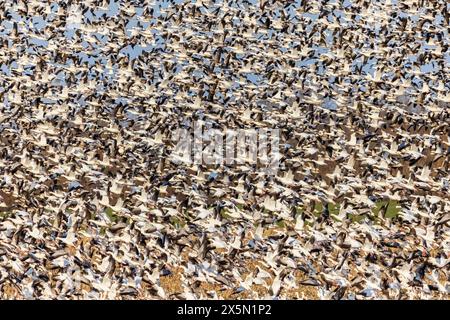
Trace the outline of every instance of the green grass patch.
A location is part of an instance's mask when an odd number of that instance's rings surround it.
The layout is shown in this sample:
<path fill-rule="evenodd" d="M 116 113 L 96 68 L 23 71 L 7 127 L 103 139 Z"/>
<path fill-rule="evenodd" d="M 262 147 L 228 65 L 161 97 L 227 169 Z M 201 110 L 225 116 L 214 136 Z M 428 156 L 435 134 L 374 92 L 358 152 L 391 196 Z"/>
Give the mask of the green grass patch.
<path fill-rule="evenodd" d="M 338 204 L 332 203 L 328 203 L 328 208 L 330 215 L 339 215 L 340 207 L 340 205 Z"/>
<path fill-rule="evenodd" d="M 286 227 L 286 222 L 282 219 L 279 220 L 274 223 L 279 227 L 282 228 L 284 228 Z"/>
<path fill-rule="evenodd" d="M 317 217 L 321 216 L 321 215 L 323 211 L 323 204 L 319 202 L 320 203 L 315 203 L 314 209 L 313 211 L 313 215 Z"/>
<path fill-rule="evenodd" d="M 3 211 L 5 212 L 0 212 L 0 220 L 5 220 L 13 215 L 14 214 L 10 211 Z"/>
<path fill-rule="evenodd" d="M 169 219 L 170 223 L 177 229 L 183 228 L 186 224 L 183 220 L 175 216 L 171 216 Z"/>
<path fill-rule="evenodd" d="M 359 223 L 363 221 L 365 217 L 376 219 L 381 209 L 384 205 L 388 204 L 386 214 L 386 218 L 391 219 L 397 217 L 400 213 L 401 208 L 398 201 L 391 200 L 389 201 L 378 201 L 375 206 L 372 210 L 372 215 L 362 214 L 348 214 L 349 219 L 353 222 Z M 331 219 L 338 220 L 333 217 L 339 215 L 341 206 L 337 203 L 329 203 L 327 204 Z M 325 205 L 320 202 L 315 204 L 313 212 L 312 211 L 313 216 L 317 218 L 321 216 Z M 305 207 L 299 206 L 295 207 L 296 217 L 301 214 L 305 211 Z M 305 222 L 306 225 L 313 225 L 309 222 Z"/>
<path fill-rule="evenodd" d="M 115 214 L 114 210 L 112 208 L 108 207 L 105 211 L 105 213 L 111 222 L 115 223 L 117 222 L 119 218 L 117 214 Z"/>
<path fill-rule="evenodd" d="M 400 213 L 401 208 L 398 202 L 398 201 L 393 200 L 387 201 L 383 200 L 376 203 L 376 205 L 373 209 L 372 211 L 375 216 L 379 216 L 381 208 L 387 204 L 388 204 L 388 206 L 386 212 L 386 218 L 393 218 L 397 217 Z"/>
<path fill-rule="evenodd" d="M 231 217 L 232 216 L 228 214 L 228 210 L 227 210 L 224 208 L 222 208 L 220 212 L 220 216 L 224 219 L 230 219 Z"/>

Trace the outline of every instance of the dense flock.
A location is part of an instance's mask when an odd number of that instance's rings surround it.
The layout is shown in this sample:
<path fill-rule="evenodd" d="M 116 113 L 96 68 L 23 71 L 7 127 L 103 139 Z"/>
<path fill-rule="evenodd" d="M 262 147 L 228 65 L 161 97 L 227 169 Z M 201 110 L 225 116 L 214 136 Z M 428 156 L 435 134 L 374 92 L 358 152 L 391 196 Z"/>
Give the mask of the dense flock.
<path fill-rule="evenodd" d="M 148 1 L 114 0 L 66 1 L 9 0 L 0 2 L 0 298 L 19 299 L 449 299 L 450 148 L 449 3 L 443 0 L 245 1 Z M 248 163 L 211 165 L 174 162 L 170 156 L 176 144 L 173 133 L 198 121 L 216 130 L 277 128 L 280 133 L 280 156 L 277 174 L 268 175 L 257 165 Z"/>

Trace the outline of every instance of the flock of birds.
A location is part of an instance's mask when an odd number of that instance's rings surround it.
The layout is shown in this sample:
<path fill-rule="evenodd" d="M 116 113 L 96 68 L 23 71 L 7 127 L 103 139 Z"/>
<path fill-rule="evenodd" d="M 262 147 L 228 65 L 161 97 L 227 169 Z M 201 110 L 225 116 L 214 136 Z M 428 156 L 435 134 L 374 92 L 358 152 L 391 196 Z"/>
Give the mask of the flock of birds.
<path fill-rule="evenodd" d="M 134 1 L 130 0 L 48 1 L 9 0 L 0 2 L 0 298 L 22 299 L 303 299 L 449 299 L 450 160 L 449 3 L 443 0 L 289 0 Z M 190 128 L 196 120 L 218 129 L 279 128 L 281 159 L 277 175 L 267 176 L 251 165 L 213 165 L 173 163 L 169 158 L 175 144 L 170 135 L 179 128 Z"/>

